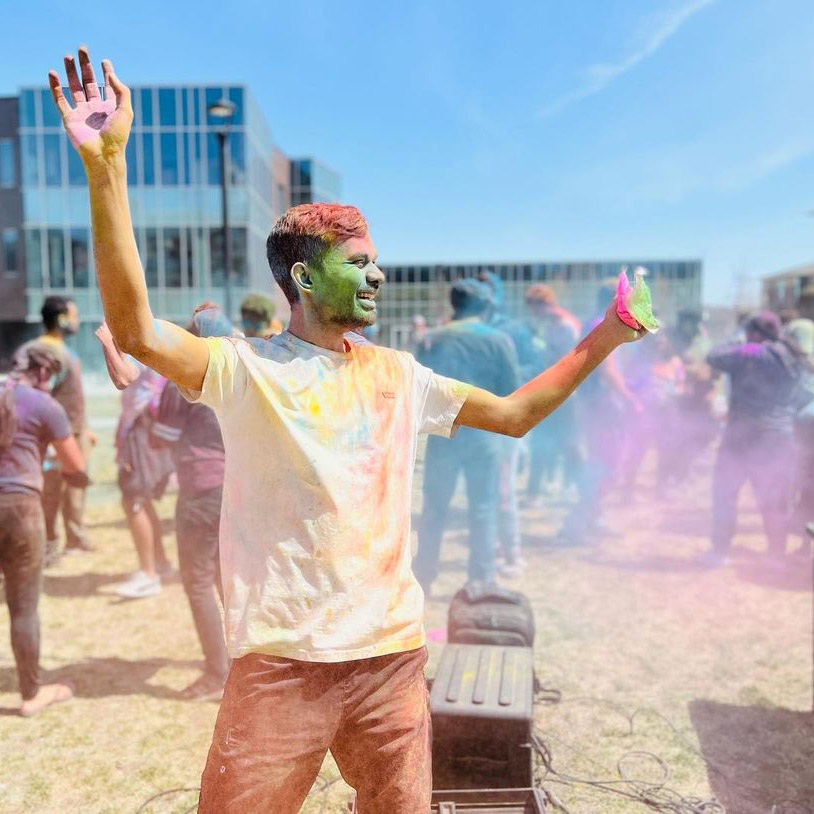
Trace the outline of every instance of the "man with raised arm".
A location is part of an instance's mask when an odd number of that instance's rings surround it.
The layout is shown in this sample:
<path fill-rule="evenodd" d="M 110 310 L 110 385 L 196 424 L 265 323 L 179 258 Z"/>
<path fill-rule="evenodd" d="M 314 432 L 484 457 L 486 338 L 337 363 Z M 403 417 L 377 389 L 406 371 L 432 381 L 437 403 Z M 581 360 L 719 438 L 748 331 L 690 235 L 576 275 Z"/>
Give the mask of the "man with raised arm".
<path fill-rule="evenodd" d="M 460 424 L 520 437 L 556 408 L 614 348 L 643 334 L 625 326 L 610 307 L 605 320 L 565 358 L 506 398 L 433 374 L 406 353 L 346 340 L 344 333 L 376 322 L 376 296 L 384 280 L 364 217 L 355 207 L 323 204 L 293 207 L 276 223 L 266 244 L 270 268 L 292 306 L 290 327 L 255 351 L 245 339 L 197 337 L 152 315 L 131 225 L 126 188 L 125 146 L 133 116 L 129 91 L 116 76 L 110 61 L 103 62 L 107 91 L 102 100 L 86 49 L 79 49 L 81 80 L 71 56 L 65 62 L 73 107 L 63 95 L 58 75 L 52 71 L 49 82 L 69 135 L 83 159 L 89 183 L 97 273 L 106 319 L 117 345 L 177 384 L 187 397 L 214 408 L 221 426 L 226 456 L 220 544 L 228 647 L 233 660 L 203 777 L 199 812 L 298 812 L 330 748 L 345 780 L 356 789 L 361 813 L 413 814 L 429 809 L 431 790 L 430 727 L 424 679 L 423 597 L 410 563 L 410 498 L 418 433 L 452 434 Z"/>

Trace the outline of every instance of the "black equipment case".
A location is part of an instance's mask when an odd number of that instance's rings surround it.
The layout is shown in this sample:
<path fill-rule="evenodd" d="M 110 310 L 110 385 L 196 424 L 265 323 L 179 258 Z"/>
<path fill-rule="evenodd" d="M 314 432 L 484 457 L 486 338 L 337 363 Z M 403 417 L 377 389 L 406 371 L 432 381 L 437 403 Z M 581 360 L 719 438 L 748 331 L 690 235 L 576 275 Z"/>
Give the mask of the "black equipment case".
<path fill-rule="evenodd" d="M 433 735 L 433 789 L 523 789 L 533 787 L 531 735 L 533 720 L 533 652 L 529 647 L 451 644 L 444 647 L 430 694 Z"/>
<path fill-rule="evenodd" d="M 546 808 L 542 793 L 538 789 L 525 788 L 523 789 L 506 789 L 437 791 L 433 792 L 433 800 L 431 810 L 434 814 L 545 814 Z"/>

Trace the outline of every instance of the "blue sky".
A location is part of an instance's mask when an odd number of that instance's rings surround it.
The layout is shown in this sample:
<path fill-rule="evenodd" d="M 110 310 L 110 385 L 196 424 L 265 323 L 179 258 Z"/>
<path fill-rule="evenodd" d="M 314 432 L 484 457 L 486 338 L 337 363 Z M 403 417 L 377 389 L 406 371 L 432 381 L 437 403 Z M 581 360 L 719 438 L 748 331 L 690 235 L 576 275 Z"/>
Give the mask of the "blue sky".
<path fill-rule="evenodd" d="M 6 10 L 0 38 L 4 68 L 0 94 L 45 81 L 48 68 L 60 68 L 63 53 L 86 41 L 96 62 L 109 55 L 125 83 L 221 81 L 248 83 L 268 118 L 277 144 L 287 153 L 316 155 L 344 174 L 344 200 L 364 209 L 383 262 L 613 258 L 623 256 L 700 257 L 705 261 L 705 301 L 727 305 L 751 278 L 814 259 L 814 174 L 814 16 L 810 0 L 592 0 L 487 3 L 480 0 L 395 3 L 315 0 L 307 2 L 143 2 L 135 3 L 19 3 Z"/>

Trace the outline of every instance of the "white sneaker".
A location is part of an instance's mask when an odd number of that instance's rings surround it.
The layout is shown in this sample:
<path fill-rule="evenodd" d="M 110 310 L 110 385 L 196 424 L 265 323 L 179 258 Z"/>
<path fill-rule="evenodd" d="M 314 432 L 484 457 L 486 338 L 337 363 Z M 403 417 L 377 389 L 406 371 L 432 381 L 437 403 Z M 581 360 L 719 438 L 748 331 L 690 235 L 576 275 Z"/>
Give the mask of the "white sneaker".
<path fill-rule="evenodd" d="M 509 578 L 516 578 L 520 576 L 525 572 L 526 564 L 522 557 L 519 557 L 515 560 L 510 562 L 506 561 L 498 564 L 498 571 L 500 575 Z"/>
<path fill-rule="evenodd" d="M 144 571 L 138 570 L 133 574 L 129 580 L 114 587 L 113 592 L 120 596 L 127 598 L 143 598 L 157 595 L 161 593 L 161 578 L 157 574 L 153 577 L 149 577 Z"/>

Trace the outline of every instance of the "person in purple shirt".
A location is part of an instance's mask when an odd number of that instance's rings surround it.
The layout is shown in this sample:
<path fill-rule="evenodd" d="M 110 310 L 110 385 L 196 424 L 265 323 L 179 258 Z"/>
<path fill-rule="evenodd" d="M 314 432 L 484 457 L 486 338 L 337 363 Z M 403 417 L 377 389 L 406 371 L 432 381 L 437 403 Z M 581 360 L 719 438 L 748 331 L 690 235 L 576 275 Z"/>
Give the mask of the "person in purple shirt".
<path fill-rule="evenodd" d="M 712 547 L 701 559 L 701 564 L 712 567 L 725 564 L 736 526 L 738 494 L 748 480 L 752 484 L 761 514 L 768 543 L 768 564 L 775 566 L 782 563 L 787 541 L 794 462 L 794 421 L 796 413 L 805 403 L 803 354 L 795 344 L 781 338 L 780 319 L 771 311 L 761 311 L 751 316 L 745 324 L 746 343 L 726 343 L 715 348 L 708 354 L 707 363 L 715 370 L 727 374 L 730 381 L 730 392 L 728 416 L 713 475 L 713 504 Z"/>
<path fill-rule="evenodd" d="M 62 475 L 73 487 L 84 488 L 87 484 L 83 457 L 65 411 L 49 394 L 51 382 L 61 369 L 61 360 L 56 350 L 41 342 L 32 342 L 15 358 L 15 371 L 0 387 L 0 572 L 5 577 L 7 602 L 11 623 L 11 644 L 16 663 L 22 700 L 20 714 L 28 718 L 48 705 L 69 700 L 73 694 L 69 684 L 40 684 L 39 655 L 40 645 L 38 607 L 45 554 L 45 523 L 41 497 L 43 486 L 42 464 L 47 445 L 53 444 L 62 467 Z"/>
<path fill-rule="evenodd" d="M 179 569 L 205 659 L 205 672 L 182 692 L 182 697 L 191 700 L 220 700 L 230 664 L 226 649 L 221 617 L 214 594 L 213 585 L 221 592 L 219 557 L 219 531 L 225 460 L 224 446 L 215 411 L 203 404 L 187 402 L 174 384 L 169 383 L 162 393 L 152 432 L 153 443 L 172 445 L 179 490 L 176 512 L 176 534 L 178 547 Z M 212 307 L 205 307 L 195 313 L 190 330 L 198 336 L 229 336 L 233 327 L 220 310 Z"/>

